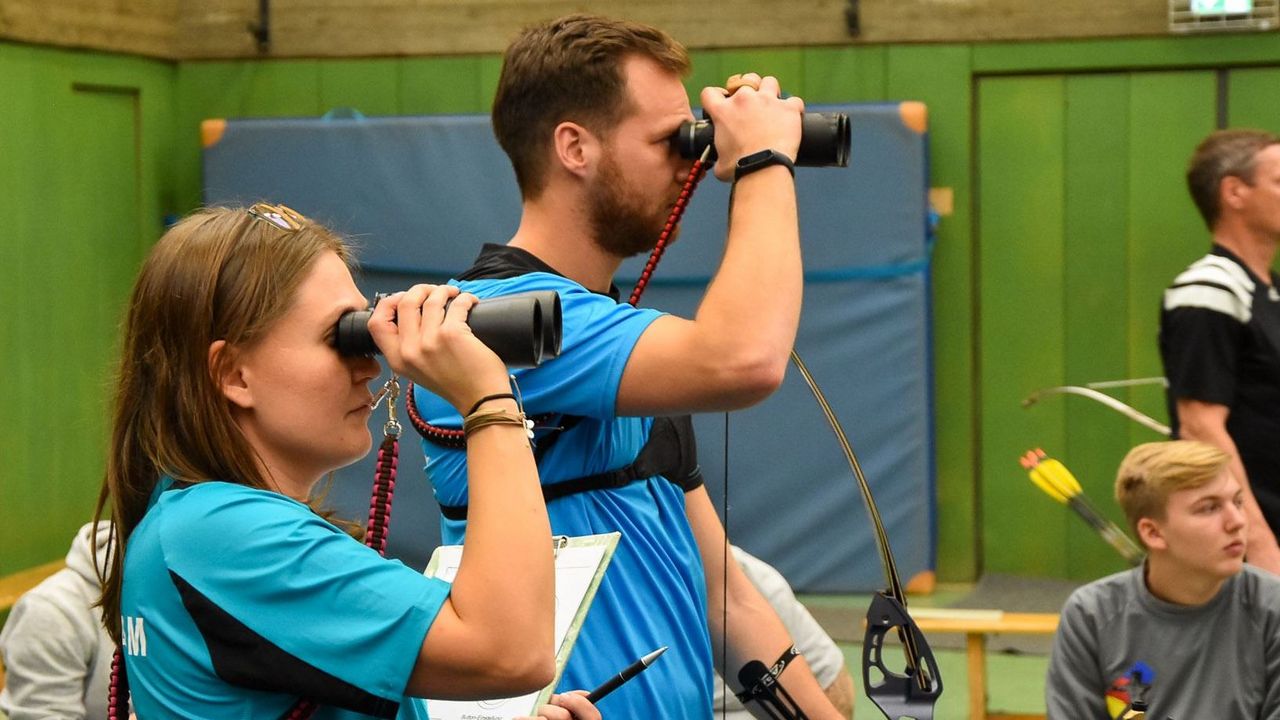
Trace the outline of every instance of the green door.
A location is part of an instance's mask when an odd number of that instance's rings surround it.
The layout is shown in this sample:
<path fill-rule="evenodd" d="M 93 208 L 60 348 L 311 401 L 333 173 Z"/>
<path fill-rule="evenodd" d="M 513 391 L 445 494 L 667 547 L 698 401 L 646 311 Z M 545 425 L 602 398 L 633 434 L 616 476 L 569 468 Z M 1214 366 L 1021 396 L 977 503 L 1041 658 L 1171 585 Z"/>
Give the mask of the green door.
<path fill-rule="evenodd" d="M 0 488 L 0 575 L 54 559 L 69 546 L 74 530 L 90 518 L 101 480 L 109 411 L 108 392 L 123 306 L 145 246 L 140 201 L 140 107 L 138 89 L 76 85 L 70 72 L 31 50 L 9 49 L 0 59 L 15 73 L 13 104 L 0 113 L 0 125 L 28 141 L 6 145 L 0 167 L 5 192 L 0 199 L 0 216 L 11 219 L 4 231 L 0 284 L 5 287 L 6 317 L 0 328 L 0 362 L 7 380 L 0 384 L 0 454 L 4 461 Z"/>
<path fill-rule="evenodd" d="M 1160 292 L 1174 275 L 1206 249 L 1207 236 L 1184 189 L 1185 163 L 1196 143 L 1215 126 L 1218 81 L 1215 71 L 989 77 L 978 80 L 977 172 L 979 465 L 983 571 L 1090 579 L 1124 568 L 1123 561 L 1074 515 L 1032 485 L 1017 461 L 1023 452 L 1039 446 L 1073 470 L 1093 503 L 1123 525 L 1110 494 L 1116 466 L 1131 445 L 1161 437 L 1097 403 L 1078 397 L 1051 396 L 1024 410 L 1020 402 L 1038 388 L 1161 375 L 1156 338 Z M 1166 419 L 1159 385 L 1110 392 L 1162 421 Z"/>

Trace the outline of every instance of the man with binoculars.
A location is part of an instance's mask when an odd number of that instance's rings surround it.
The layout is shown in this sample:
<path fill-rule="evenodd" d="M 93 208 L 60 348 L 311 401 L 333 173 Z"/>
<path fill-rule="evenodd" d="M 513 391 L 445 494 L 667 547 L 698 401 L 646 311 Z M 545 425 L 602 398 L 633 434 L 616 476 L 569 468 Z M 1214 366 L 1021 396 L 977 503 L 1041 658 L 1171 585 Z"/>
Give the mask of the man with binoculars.
<path fill-rule="evenodd" d="M 475 265 L 454 281 L 481 299 L 549 288 L 558 292 L 564 309 L 561 355 L 516 375 L 527 413 L 543 418 L 535 432 L 536 452 L 553 533 L 575 535 L 620 531 L 623 536 L 567 666 L 561 687 L 590 687 L 663 644 L 671 648 L 661 660 L 600 703 L 604 716 L 709 720 L 714 665 L 735 685 L 739 669 L 753 661 L 785 668 L 777 678 L 808 718 L 839 718 L 771 608 L 727 556 L 725 532 L 697 472 L 689 421 L 652 417 L 743 408 L 765 399 L 781 384 L 800 316 L 802 277 L 792 163 L 800 143 L 803 101 L 782 96 L 777 79 L 748 73 L 702 91 L 700 100 L 714 124 L 715 176 L 735 184 L 723 259 L 692 321 L 622 303 L 612 277 L 624 259 L 654 248 L 693 164 L 681 156 L 671 137 L 694 117 L 680 78 L 690 70 L 686 50 L 660 30 L 630 22 L 572 15 L 524 31 L 506 51 L 492 116 L 495 134 L 512 161 L 523 200 L 521 223 L 507 245 L 485 244 Z M 428 473 L 442 507 L 444 541 L 457 543 L 466 531 L 466 461 L 461 451 L 428 440 Z M 437 397 L 419 388 L 415 403 L 429 424 L 457 428 L 458 415 Z"/>

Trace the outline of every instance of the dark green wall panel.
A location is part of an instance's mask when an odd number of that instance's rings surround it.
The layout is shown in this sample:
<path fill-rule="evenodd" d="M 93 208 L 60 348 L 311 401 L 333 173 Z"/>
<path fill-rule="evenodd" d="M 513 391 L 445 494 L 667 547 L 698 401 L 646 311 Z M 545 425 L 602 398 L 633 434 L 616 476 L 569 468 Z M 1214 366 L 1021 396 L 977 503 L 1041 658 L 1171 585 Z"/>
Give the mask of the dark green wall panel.
<path fill-rule="evenodd" d="M 961 580 L 977 577 L 980 514 L 974 480 L 976 460 L 974 330 L 975 302 L 970 141 L 972 129 L 970 47 L 950 45 L 916 45 L 885 48 L 885 98 L 924 101 L 929 112 L 930 185 L 953 191 L 954 213 L 940 219 L 933 257 L 933 310 L 937 483 L 938 573 L 941 580 Z M 857 162 L 857 149 L 853 149 L 853 162 Z"/>
<path fill-rule="evenodd" d="M 1216 76 L 1207 70 L 1100 74 L 991 77 L 980 80 L 978 171 L 980 178 L 980 376 L 984 566 L 987 570 L 1088 579 L 1122 568 L 1120 559 L 1063 507 L 1052 504 L 1011 461 L 1023 450 L 1040 445 L 1072 469 L 1095 504 L 1119 522 L 1110 487 L 1118 463 L 1131 445 L 1160 437 L 1096 403 L 1072 396 L 1050 396 L 1028 410 L 1017 409 L 1017 400 L 1038 388 L 1161 375 L 1155 334 L 1161 291 L 1178 271 L 1204 251 L 1206 238 L 1187 200 L 1183 177 L 1186 160 L 1196 142 L 1212 128 L 1216 105 Z M 1159 385 L 1111 392 L 1157 417 L 1164 417 Z M 1069 548 L 1048 553 L 1030 552 L 1016 540 L 1030 532 L 1047 548 Z"/>
<path fill-rule="evenodd" d="M 978 159 L 979 303 L 982 543 L 986 572 L 1057 574 L 1065 564 L 1063 534 L 1066 518 L 1059 508 L 1032 494 L 1017 458 L 1031 446 L 1061 447 L 1066 439 L 1063 406 L 1050 404 L 1033 412 L 1022 411 L 1019 401 L 1035 388 L 1058 383 L 1064 374 L 1064 193 L 1065 157 L 1063 140 L 1065 81 L 1060 77 L 982 79 L 979 84 Z"/>
<path fill-rule="evenodd" d="M 1011 73 L 1148 69 L 1219 66 L 1260 63 L 1273 64 L 1280 61 L 1280 45 L 1274 33 L 1248 33 L 1152 38 L 1017 42 L 978 44 L 974 46 L 974 71 L 980 73 Z"/>
<path fill-rule="evenodd" d="M 1179 72 L 1175 73 L 1138 73 L 1133 76 L 1130 110 L 1129 254 L 1128 297 L 1129 370 L 1131 377 L 1159 376 L 1163 373 L 1157 345 L 1159 305 L 1163 290 L 1180 271 L 1208 250 L 1209 237 L 1186 190 L 1185 175 L 1187 161 L 1198 142 L 1215 127 L 1217 83 L 1213 72 Z M 1132 389 L 1126 400 L 1156 418 L 1166 418 L 1162 390 L 1157 386 Z M 1131 445 L 1160 438 L 1152 432 L 1132 422 L 1129 428 Z"/>
<path fill-rule="evenodd" d="M 1066 147 L 1064 262 L 1065 324 L 1065 362 L 1063 378 L 1043 378 L 1045 386 L 1061 382 L 1076 385 L 1128 377 L 1127 292 L 1128 167 L 1130 78 L 1127 74 L 1070 76 L 1066 80 L 1064 140 Z M 1064 446 L 1044 448 L 1072 470 L 1095 505 L 1114 519 L 1120 518 L 1111 499 L 1111 482 L 1118 459 L 1127 451 L 1128 420 L 1111 410 L 1076 396 L 1049 397 L 1024 412 L 1037 413 L 1057 404 L 1064 408 L 1067 433 Z M 1064 537 L 1066 547 L 1065 574 L 1080 578 L 1098 577 L 1122 569 L 1125 563 L 1086 526 L 1070 516 Z M 1022 487 L 1039 503 L 1050 504 L 1050 499 L 1027 481 Z M 1056 506 L 1057 511 L 1068 514 L 1065 507 Z"/>
<path fill-rule="evenodd" d="M 1274 133 L 1280 133 L 1280 68 L 1251 68 L 1230 71 L 1228 81 L 1228 124 L 1233 127 L 1251 127 L 1269 130 Z"/>

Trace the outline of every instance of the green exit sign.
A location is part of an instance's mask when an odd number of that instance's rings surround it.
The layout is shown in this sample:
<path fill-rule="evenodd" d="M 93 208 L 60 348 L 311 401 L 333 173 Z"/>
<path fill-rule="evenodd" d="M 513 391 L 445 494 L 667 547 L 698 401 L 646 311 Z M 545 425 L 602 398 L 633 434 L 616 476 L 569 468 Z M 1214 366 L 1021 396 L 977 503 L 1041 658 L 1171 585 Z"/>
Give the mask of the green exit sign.
<path fill-rule="evenodd" d="M 1253 10 L 1253 0 L 1191 0 L 1191 11 L 1196 14 L 1203 15 L 1248 14 Z"/>

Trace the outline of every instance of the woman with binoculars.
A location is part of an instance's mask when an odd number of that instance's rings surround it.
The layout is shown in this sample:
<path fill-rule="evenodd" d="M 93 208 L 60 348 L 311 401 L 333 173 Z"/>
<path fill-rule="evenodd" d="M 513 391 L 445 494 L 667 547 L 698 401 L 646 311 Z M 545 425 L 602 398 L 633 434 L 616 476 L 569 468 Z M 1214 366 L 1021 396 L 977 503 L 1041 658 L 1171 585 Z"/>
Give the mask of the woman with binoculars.
<path fill-rule="evenodd" d="M 102 604 L 109 633 L 120 649 L 138 717 L 284 717 L 303 697 L 321 706 L 314 717 L 427 718 L 423 697 L 458 699 L 511 696 L 544 687 L 553 678 L 553 563 L 550 530 L 529 442 L 501 360 L 470 333 L 465 321 L 476 299 L 449 286 L 419 285 L 378 302 L 368 329 L 393 370 L 445 398 L 463 413 L 483 413 L 488 421 L 467 435 L 472 514 L 463 563 L 452 586 L 380 556 L 308 505 L 313 486 L 327 474 L 362 457 L 370 450 L 371 381 L 380 373 L 376 359 L 340 355 L 331 341 L 340 315 L 367 305 L 349 273 L 350 251 L 338 236 L 285 207 L 259 204 L 250 209 L 209 208 L 181 220 L 160 239 L 141 269 L 129 304 L 114 395 L 112 430 L 98 516 L 109 506 L 118 547 L 105 576 Z M 597 720 L 600 714 L 580 695 L 570 693 L 539 710 L 549 720 Z M 498 584 L 524 589 L 516 598 L 491 591 Z"/>

